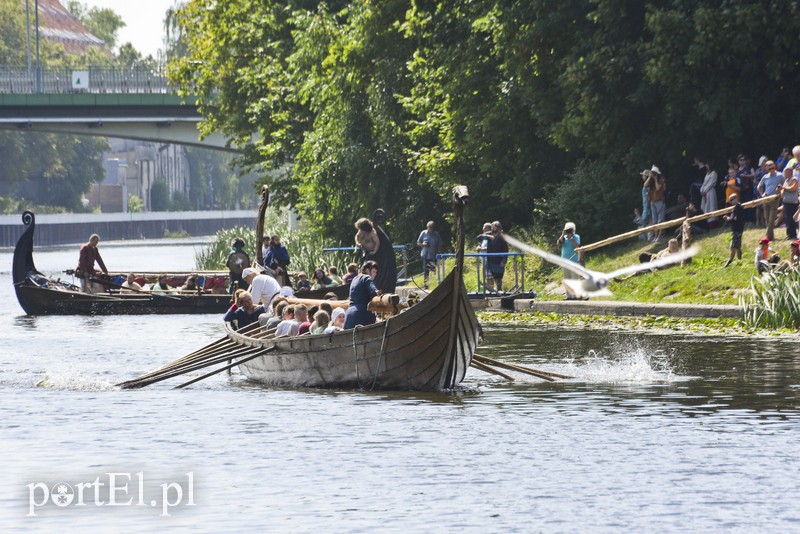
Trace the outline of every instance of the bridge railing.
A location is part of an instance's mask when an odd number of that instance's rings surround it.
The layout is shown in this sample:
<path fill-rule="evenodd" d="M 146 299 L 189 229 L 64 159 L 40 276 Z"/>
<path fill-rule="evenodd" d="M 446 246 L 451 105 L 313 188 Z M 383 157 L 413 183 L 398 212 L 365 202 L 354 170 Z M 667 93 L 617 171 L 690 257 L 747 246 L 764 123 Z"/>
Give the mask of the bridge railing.
<path fill-rule="evenodd" d="M 174 88 L 169 85 L 164 69 L 149 69 L 145 68 L 123 69 L 89 67 L 84 69 L 41 69 L 41 93 L 50 94 L 70 93 L 111 94 L 168 94 L 174 92 Z M 36 70 L 30 70 L 26 67 L 18 67 L 0 66 L 0 94 L 36 94 Z"/>

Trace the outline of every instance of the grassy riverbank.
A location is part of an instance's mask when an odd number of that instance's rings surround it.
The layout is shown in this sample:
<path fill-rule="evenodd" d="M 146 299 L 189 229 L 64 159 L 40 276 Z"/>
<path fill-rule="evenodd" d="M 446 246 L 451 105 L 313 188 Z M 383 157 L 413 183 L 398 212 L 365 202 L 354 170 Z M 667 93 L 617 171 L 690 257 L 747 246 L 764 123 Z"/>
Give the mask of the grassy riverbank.
<path fill-rule="evenodd" d="M 624 280 L 612 281 L 609 286 L 614 295 L 607 300 L 660 303 L 739 304 L 739 296 L 750 290 L 751 279 L 756 274 L 753 262 L 759 239 L 764 236 L 764 228 L 748 228 L 743 235 L 743 257 L 727 268 L 723 267 L 729 256 L 730 232 L 726 227 L 701 235 L 695 235 L 695 244 L 701 249 L 687 266 L 676 266 L 653 272 L 646 272 Z M 586 266 L 591 269 L 606 272 L 638 262 L 638 255 L 643 252 L 654 253 L 666 247 L 666 242 L 654 246 L 636 238 L 621 243 L 590 252 L 586 255 Z M 537 257 L 528 255 L 525 259 L 525 289 L 536 291 L 542 300 L 563 300 L 562 277 L 561 270 L 545 263 Z M 478 288 L 474 261 L 467 261 L 465 267 L 465 283 L 471 292 Z M 781 240 L 785 235 L 785 229 L 776 229 L 777 242 L 772 245 L 784 258 L 789 254 L 789 241 Z M 509 263 L 505 277 L 506 288 L 513 285 L 513 271 Z M 539 247 L 556 252 L 553 247 L 539 243 Z M 414 279 L 422 284 L 421 275 Z"/>

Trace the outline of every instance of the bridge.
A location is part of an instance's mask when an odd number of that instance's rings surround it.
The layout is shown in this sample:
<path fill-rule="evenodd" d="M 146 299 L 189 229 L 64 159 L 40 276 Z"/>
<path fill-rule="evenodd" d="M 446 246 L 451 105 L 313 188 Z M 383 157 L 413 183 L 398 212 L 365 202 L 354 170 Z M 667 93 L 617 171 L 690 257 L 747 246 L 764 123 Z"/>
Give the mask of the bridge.
<path fill-rule="evenodd" d="M 195 98 L 183 99 L 175 94 L 175 88 L 170 86 L 163 71 L 138 68 L 132 70 L 92 68 L 82 70 L 62 69 L 40 69 L 38 81 L 34 72 L 26 67 L 0 67 L 0 130 L 33 131 L 122 138 L 178 144 L 238 152 L 235 148 L 228 147 L 224 136 L 216 132 L 201 140 L 198 127 L 203 118 L 198 112 Z"/>

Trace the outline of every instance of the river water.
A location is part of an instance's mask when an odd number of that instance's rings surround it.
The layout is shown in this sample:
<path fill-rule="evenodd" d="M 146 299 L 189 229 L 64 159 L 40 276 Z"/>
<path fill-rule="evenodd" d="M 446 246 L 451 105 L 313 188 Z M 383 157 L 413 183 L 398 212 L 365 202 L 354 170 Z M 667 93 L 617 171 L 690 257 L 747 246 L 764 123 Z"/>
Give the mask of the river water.
<path fill-rule="evenodd" d="M 0 492 L 1 531 L 66 531 L 139 532 L 168 528 L 220 532 L 372 532 L 376 531 L 561 532 L 671 531 L 800 532 L 800 344 L 797 337 L 746 338 L 486 324 L 481 354 L 576 376 L 558 384 L 520 376 L 513 385 L 471 369 L 461 390 L 446 394 L 295 390 L 259 387 L 235 376 L 217 376 L 180 391 L 165 383 L 134 391 L 121 391 L 113 386 L 209 343 L 222 334 L 220 316 L 26 317 L 17 304 L 11 282 L 11 252 L 0 253 L 0 381 L 2 482 Z M 196 244 L 178 241 L 166 246 L 100 244 L 105 261 L 113 269 L 192 269 Z M 75 266 L 78 247 L 35 252 L 37 267 L 48 275 Z"/>

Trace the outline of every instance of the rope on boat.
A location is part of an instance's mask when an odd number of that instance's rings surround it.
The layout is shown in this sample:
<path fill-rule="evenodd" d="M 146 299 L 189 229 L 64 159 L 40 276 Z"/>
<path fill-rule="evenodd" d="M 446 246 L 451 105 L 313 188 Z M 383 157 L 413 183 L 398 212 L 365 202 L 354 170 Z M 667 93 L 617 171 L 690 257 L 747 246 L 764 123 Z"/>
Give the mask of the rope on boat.
<path fill-rule="evenodd" d="M 385 324 L 379 356 L 378 363 L 375 372 L 372 385 L 369 390 L 372 391 L 376 383 L 378 374 L 379 374 L 381 363 L 383 361 L 385 344 L 388 332 L 388 328 L 389 320 L 384 321 Z"/>

